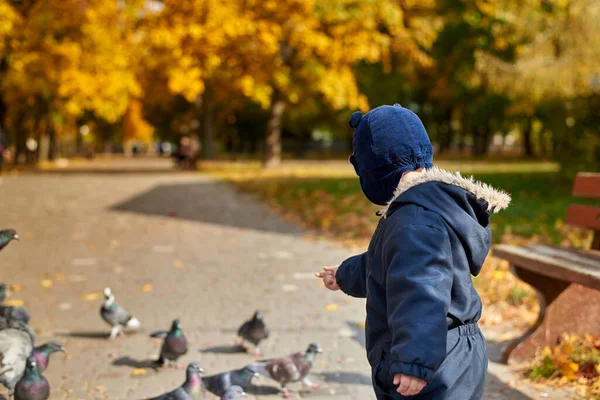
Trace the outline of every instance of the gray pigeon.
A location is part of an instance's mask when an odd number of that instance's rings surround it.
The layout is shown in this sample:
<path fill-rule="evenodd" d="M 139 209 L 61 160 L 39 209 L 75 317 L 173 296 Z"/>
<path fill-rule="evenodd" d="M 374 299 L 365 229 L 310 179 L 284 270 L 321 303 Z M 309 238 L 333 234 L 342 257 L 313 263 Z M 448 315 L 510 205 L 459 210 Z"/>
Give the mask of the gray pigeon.
<path fill-rule="evenodd" d="M 49 398 L 50 392 L 50 386 L 46 378 L 42 375 L 38 369 L 35 357 L 31 356 L 26 360 L 26 369 L 22 378 L 20 379 L 15 388 L 15 400 L 45 400 Z"/>
<path fill-rule="evenodd" d="M 105 322 L 112 326 L 109 338 L 110 340 L 123 336 L 124 330 L 137 331 L 140 329 L 141 325 L 139 321 L 125 310 L 124 308 L 117 304 L 110 288 L 106 287 L 104 290 L 105 299 L 100 310 L 101 316 Z"/>
<path fill-rule="evenodd" d="M 65 350 L 61 343 L 56 341 L 52 341 L 34 348 L 31 355 L 36 359 L 37 363 L 37 367 L 40 372 L 44 372 L 48 366 L 50 357 L 50 355 L 56 352 L 65 352 Z"/>
<path fill-rule="evenodd" d="M 222 397 L 221 400 L 234 400 L 247 397 L 245 392 L 244 391 L 240 386 L 234 385 L 235 386 L 230 386 Z"/>
<path fill-rule="evenodd" d="M 245 341 L 252 343 L 255 347 L 255 355 L 260 357 L 260 350 L 258 346 L 261 341 L 269 337 L 269 331 L 264 322 L 260 311 L 256 311 L 251 319 L 247 321 L 242 324 L 238 331 L 238 337 L 242 346 Z"/>
<path fill-rule="evenodd" d="M 25 370 L 26 360 L 32 352 L 35 341 L 35 335 L 31 329 L 24 323 L 14 320 L 9 320 L 0 317 L 0 381 L 9 391 L 9 396 L 13 395 L 17 383 L 21 378 Z"/>
<path fill-rule="evenodd" d="M 7 319 L 14 320 L 28 324 L 31 318 L 29 312 L 25 308 L 18 306 L 4 306 L 0 305 L 0 316 Z"/>
<path fill-rule="evenodd" d="M 0 251 L 4 248 L 13 240 L 19 240 L 19 237 L 17 233 L 14 229 L 6 229 L 4 230 L 0 230 Z"/>
<path fill-rule="evenodd" d="M 313 365 L 314 360 L 317 354 L 323 352 L 319 345 L 315 343 L 311 343 L 305 352 L 300 352 L 292 354 L 288 356 L 276 359 L 264 361 L 260 364 L 253 365 L 252 368 L 261 375 L 271 378 L 281 384 L 281 391 L 285 398 L 295 396 L 289 392 L 286 385 L 291 382 L 301 381 L 306 385 L 314 389 L 321 387 L 321 385 L 312 383 L 307 377 Z"/>
<path fill-rule="evenodd" d="M 148 399 L 149 400 L 204 400 L 206 391 L 203 382 L 201 375 L 204 371 L 197 362 L 193 362 L 188 365 L 186 372 L 186 379 L 183 385 L 172 391 L 154 398 Z"/>
<path fill-rule="evenodd" d="M 230 371 L 215 375 L 205 377 L 203 380 L 206 387 L 209 391 L 219 396 L 223 396 L 230 386 L 238 386 L 247 390 L 251 385 L 252 379 L 260 375 L 250 367 L 248 366 L 241 369 Z"/>
<path fill-rule="evenodd" d="M 187 353 L 188 349 L 187 339 L 183 333 L 180 321 L 176 318 L 172 323 L 170 331 L 158 331 L 151 334 L 150 337 L 164 339 L 161 349 L 159 358 L 156 362 L 165 367 L 172 361 L 176 361 L 178 358 Z M 179 365 L 175 364 L 179 369 Z"/>

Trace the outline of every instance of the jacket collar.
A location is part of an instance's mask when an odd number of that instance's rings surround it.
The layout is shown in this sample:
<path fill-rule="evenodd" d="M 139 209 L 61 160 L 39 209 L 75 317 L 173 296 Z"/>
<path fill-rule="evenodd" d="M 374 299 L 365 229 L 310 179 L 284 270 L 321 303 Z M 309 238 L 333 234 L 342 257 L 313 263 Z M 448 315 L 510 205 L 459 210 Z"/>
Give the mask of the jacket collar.
<path fill-rule="evenodd" d="M 384 219 L 392 203 L 402 194 L 412 188 L 424 183 L 431 182 L 439 182 L 460 187 L 472 193 L 478 199 L 485 200 L 488 204 L 488 211 L 495 212 L 507 208 L 511 200 L 510 195 L 502 190 L 496 189 L 487 184 L 477 181 L 472 177 L 464 177 L 458 172 L 451 172 L 434 166 L 419 173 L 410 173 L 401 179 L 396 189 L 392 198 L 383 209 L 379 211 L 378 215 L 383 215 Z"/>

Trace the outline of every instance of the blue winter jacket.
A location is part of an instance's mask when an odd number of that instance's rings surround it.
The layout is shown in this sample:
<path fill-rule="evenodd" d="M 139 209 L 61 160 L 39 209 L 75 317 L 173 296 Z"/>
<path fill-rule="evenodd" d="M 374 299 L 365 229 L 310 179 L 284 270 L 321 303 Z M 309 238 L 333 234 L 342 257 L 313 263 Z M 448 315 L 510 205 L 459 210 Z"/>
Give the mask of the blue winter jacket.
<path fill-rule="evenodd" d="M 458 326 L 476 323 L 480 318 L 482 306 L 479 296 L 473 287 L 471 277 L 479 273 L 490 248 L 491 241 L 490 214 L 507 206 L 510 200 L 509 196 L 486 185 L 434 167 L 420 173 L 410 174 L 400 181 L 393 197 L 386 207 L 366 253 L 349 258 L 338 269 L 336 278 L 341 290 L 349 295 L 367 299 L 366 344 L 369 361 L 374 370 L 374 383 L 376 392 L 389 394 L 397 398 L 392 383 L 393 376 L 399 373 L 423 379 L 429 383 L 422 393 L 437 391 L 434 399 L 460 399 L 479 398 L 483 389 L 487 359 L 483 339 L 476 326 L 468 332 L 478 335 L 478 348 L 473 352 L 471 341 L 458 346 L 451 342 L 449 332 L 454 332 Z M 445 395 L 452 381 L 463 388 L 451 395 Z M 473 383 L 469 385 L 455 381 L 462 378 Z M 362 190 L 369 190 L 367 183 Z"/>

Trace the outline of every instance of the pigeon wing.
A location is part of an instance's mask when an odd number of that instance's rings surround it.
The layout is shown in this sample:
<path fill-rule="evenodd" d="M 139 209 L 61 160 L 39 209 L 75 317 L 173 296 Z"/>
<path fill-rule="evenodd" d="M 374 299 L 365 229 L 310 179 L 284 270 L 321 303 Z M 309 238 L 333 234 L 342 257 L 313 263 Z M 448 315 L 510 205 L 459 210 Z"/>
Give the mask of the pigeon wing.
<path fill-rule="evenodd" d="M 150 334 L 150 337 L 159 339 L 163 339 L 166 338 L 169 332 L 165 331 L 157 331 Z"/>

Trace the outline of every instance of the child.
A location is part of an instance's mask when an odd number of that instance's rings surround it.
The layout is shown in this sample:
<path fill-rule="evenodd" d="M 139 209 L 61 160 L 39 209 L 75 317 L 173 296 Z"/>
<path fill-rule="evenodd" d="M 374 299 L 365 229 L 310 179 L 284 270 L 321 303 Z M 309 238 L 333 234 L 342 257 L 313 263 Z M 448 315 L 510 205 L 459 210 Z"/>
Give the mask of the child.
<path fill-rule="evenodd" d="M 349 123 L 355 130 L 353 140 L 354 151 L 350 159 L 355 169 L 365 196 L 373 203 L 384 206 L 379 224 L 372 238 L 367 252 L 347 259 L 338 267 L 325 267 L 324 271 L 316 274 L 330 290 L 341 290 L 350 296 L 366 298 L 366 338 L 367 356 L 372 368 L 373 387 L 379 400 L 411 398 L 433 400 L 472 400 L 482 398 L 487 368 L 487 353 L 485 341 L 477 325 L 482 309 L 481 301 L 472 284 L 471 276 L 479 273 L 491 245 L 490 214 L 509 206 L 509 195 L 488 186 L 432 166 L 433 149 L 423 124 L 412 111 L 397 105 L 377 107 L 363 116 L 359 111 L 353 114 Z"/>

